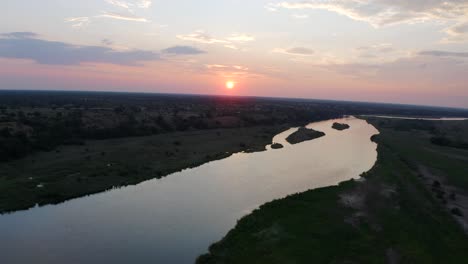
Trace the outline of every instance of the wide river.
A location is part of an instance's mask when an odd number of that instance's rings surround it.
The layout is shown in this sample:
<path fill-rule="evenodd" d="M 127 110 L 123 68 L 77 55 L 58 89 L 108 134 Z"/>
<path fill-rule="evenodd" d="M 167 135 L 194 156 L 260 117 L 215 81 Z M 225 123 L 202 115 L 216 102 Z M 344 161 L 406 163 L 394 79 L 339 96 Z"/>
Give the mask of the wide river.
<path fill-rule="evenodd" d="M 324 137 L 294 145 L 285 143 L 285 137 L 297 129 L 291 129 L 276 136 L 273 141 L 283 143 L 286 148 L 254 153 L 239 153 L 222 160 L 210 162 L 196 168 L 184 170 L 161 179 L 150 180 L 139 184 L 69 201 L 59 205 L 51 205 L 0 216 L 0 263 L 6 264 L 15 263 L 58 263 L 62 264 L 97 263 L 193 263 L 198 255 L 205 253 L 210 244 L 221 239 L 235 225 L 237 220 L 262 204 L 292 194 L 315 188 L 335 185 L 346 180 L 359 178 L 360 174 L 371 169 L 377 159 L 376 144 L 369 139 L 379 132 L 364 120 L 349 117 L 343 119 L 312 123 L 308 127 L 327 133 Z M 349 124 L 351 128 L 343 132 L 330 128 L 335 121 Z"/>

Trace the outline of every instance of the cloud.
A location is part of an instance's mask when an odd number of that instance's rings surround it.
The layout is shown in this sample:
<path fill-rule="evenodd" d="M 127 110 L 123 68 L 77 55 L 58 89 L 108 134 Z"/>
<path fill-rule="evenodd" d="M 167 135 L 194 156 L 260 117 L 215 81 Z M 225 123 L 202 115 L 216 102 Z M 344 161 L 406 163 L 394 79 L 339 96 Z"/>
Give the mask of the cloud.
<path fill-rule="evenodd" d="M 38 34 L 31 32 L 11 32 L 9 33 L 4 33 L 0 34 L 0 37 L 7 38 L 35 38 L 39 36 Z"/>
<path fill-rule="evenodd" d="M 403 0 L 313 0 L 309 1 L 271 3 L 265 7 L 269 10 L 288 9 L 296 10 L 311 9 L 321 9 L 340 14 L 348 17 L 354 20 L 366 22 L 376 27 L 401 23 L 414 23 L 432 20 L 460 20 L 464 18 L 468 15 L 468 1 L 464 0 L 453 0 L 449 1 L 435 0 L 413 0 L 409 1 Z"/>
<path fill-rule="evenodd" d="M 218 64 L 208 64 L 204 66 L 207 67 L 209 69 L 220 69 L 229 68 L 229 66 Z"/>
<path fill-rule="evenodd" d="M 464 41 L 468 40 L 468 20 L 464 20 L 449 27 L 444 31 L 447 35 L 447 37 L 442 41 L 445 42 L 457 42 Z"/>
<path fill-rule="evenodd" d="M 202 30 L 198 30 L 193 33 L 184 35 L 177 35 L 176 37 L 182 40 L 191 41 L 207 44 L 222 43 L 229 43 L 228 41 L 220 39 L 214 38 Z"/>
<path fill-rule="evenodd" d="M 235 50 L 239 50 L 239 49 L 236 45 L 228 44 L 226 45 L 224 45 L 224 47 Z"/>
<path fill-rule="evenodd" d="M 188 46 L 175 46 L 173 47 L 172 47 L 162 50 L 162 53 L 177 55 L 194 55 L 206 53 L 205 51 L 198 49 L 194 47 Z"/>
<path fill-rule="evenodd" d="M 117 51 L 108 47 L 96 46 L 83 46 L 70 44 L 62 42 L 44 40 L 37 38 L 37 34 L 29 32 L 14 32 L 10 33 L 1 34 L 0 43 L 0 57 L 16 59 L 27 59 L 32 60 L 40 64 L 57 65 L 79 65 L 83 63 L 105 63 L 121 65 L 135 66 L 145 61 L 152 61 L 160 59 L 159 55 L 151 51 L 138 50 L 122 51 Z"/>
<path fill-rule="evenodd" d="M 115 6 L 126 9 L 130 9 L 133 4 L 123 1 L 113 0 L 104 0 L 108 3 Z"/>
<path fill-rule="evenodd" d="M 103 14 L 96 17 L 106 18 L 110 18 L 120 20 L 130 21 L 139 22 L 148 22 L 150 21 L 143 17 L 139 17 L 131 14 L 126 14 L 128 15 L 118 13 L 110 12 L 103 12 Z"/>
<path fill-rule="evenodd" d="M 103 44 L 109 46 L 113 45 L 113 41 L 108 39 L 102 39 L 101 42 Z"/>
<path fill-rule="evenodd" d="M 141 0 L 129 2 L 128 1 L 114 0 L 105 0 L 107 3 L 117 7 L 129 10 L 134 7 L 146 9 L 152 6 L 152 1 L 150 0 Z"/>
<path fill-rule="evenodd" d="M 224 70 L 245 71 L 249 71 L 249 68 L 244 66 L 238 65 L 231 65 L 213 64 L 206 64 L 205 67 L 209 69 L 216 70 Z"/>
<path fill-rule="evenodd" d="M 228 41 L 235 42 L 247 42 L 254 41 L 255 39 L 253 36 L 245 34 L 239 34 L 235 33 L 237 34 L 232 34 L 231 36 L 227 38 Z"/>
<path fill-rule="evenodd" d="M 79 28 L 87 26 L 90 22 L 90 21 L 89 17 L 74 17 L 70 18 L 67 18 L 66 17 L 65 22 L 70 23 L 72 23 L 72 27 Z"/>
<path fill-rule="evenodd" d="M 152 3 L 152 1 L 148 0 L 142 0 L 137 2 L 137 6 L 141 8 L 147 8 L 151 7 Z"/>
<path fill-rule="evenodd" d="M 103 0 L 107 3 L 116 7 L 124 10 L 124 13 L 116 12 L 111 12 L 103 11 L 101 15 L 94 16 L 100 18 L 109 18 L 119 20 L 138 22 L 150 22 L 149 20 L 143 17 L 135 15 L 133 8 L 138 8 L 145 9 L 149 8 L 152 4 L 152 0 L 135 0 L 131 1 L 113 0 Z M 73 17 L 69 18 L 65 18 L 65 22 L 69 23 L 73 23 L 72 26 L 76 28 L 80 28 L 86 26 L 91 22 L 91 18 L 87 17 Z"/>
<path fill-rule="evenodd" d="M 427 56 L 440 57 L 453 57 L 464 58 L 468 58 L 468 52 L 454 52 L 444 51 L 434 50 L 430 50 L 428 51 L 423 51 L 419 52 L 419 55 Z"/>
<path fill-rule="evenodd" d="M 217 38 L 213 37 L 209 34 L 202 30 L 198 30 L 193 33 L 182 35 L 177 35 L 176 37 L 182 40 L 188 41 L 192 41 L 205 44 L 223 44 L 227 48 L 235 50 L 239 50 L 238 44 L 244 44 L 255 40 L 255 37 L 247 34 L 237 33 L 231 34 L 230 36 L 223 38 Z"/>
<path fill-rule="evenodd" d="M 249 69 L 250 68 L 238 65 L 233 65 L 232 67 L 237 70 L 248 71 Z"/>
<path fill-rule="evenodd" d="M 399 55 L 403 55 L 404 51 L 401 51 L 396 49 L 390 44 L 385 43 L 383 44 L 378 44 L 365 46 L 361 46 L 353 50 L 358 60 L 360 59 L 364 59 L 369 60 L 369 59 L 381 61 L 388 60 L 396 60 L 394 59 L 401 56 Z"/>
<path fill-rule="evenodd" d="M 224 77 L 222 78 L 238 78 L 253 77 L 257 77 L 261 75 L 261 73 L 252 71 L 247 67 L 239 65 L 233 65 L 213 64 L 206 64 L 205 67 L 207 69 L 207 73 L 212 74 L 216 74 L 222 76 Z"/>
<path fill-rule="evenodd" d="M 272 52 L 285 54 L 291 55 L 306 56 L 310 56 L 314 54 L 314 51 L 311 49 L 304 47 L 293 47 L 295 48 L 283 49 L 276 49 Z"/>

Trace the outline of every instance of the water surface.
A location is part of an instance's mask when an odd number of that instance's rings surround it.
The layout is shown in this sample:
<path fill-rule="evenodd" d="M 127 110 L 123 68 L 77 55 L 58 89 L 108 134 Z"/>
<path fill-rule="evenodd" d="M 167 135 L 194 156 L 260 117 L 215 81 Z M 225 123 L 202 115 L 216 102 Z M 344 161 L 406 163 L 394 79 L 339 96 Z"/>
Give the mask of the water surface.
<path fill-rule="evenodd" d="M 326 136 L 291 146 L 283 139 L 297 129 L 291 129 L 276 136 L 273 141 L 283 144 L 286 148 L 255 153 L 239 153 L 225 159 L 208 163 L 196 168 L 176 173 L 159 180 L 155 179 L 136 185 L 69 201 L 59 205 L 52 205 L 0 216 L 0 263 L 68 263 L 193 263 L 196 257 L 205 252 L 210 244 L 220 239 L 235 225 L 237 220 L 262 204 L 295 193 L 315 188 L 333 185 L 352 178 L 358 178 L 360 174 L 371 169 L 377 158 L 376 144 L 370 141 L 370 137 L 378 132 L 374 127 L 359 119 L 351 117 L 345 119 L 333 120 L 309 124 L 310 128 L 325 132 Z M 331 128 L 333 122 L 347 123 L 352 127 L 348 130 L 338 131 Z"/>

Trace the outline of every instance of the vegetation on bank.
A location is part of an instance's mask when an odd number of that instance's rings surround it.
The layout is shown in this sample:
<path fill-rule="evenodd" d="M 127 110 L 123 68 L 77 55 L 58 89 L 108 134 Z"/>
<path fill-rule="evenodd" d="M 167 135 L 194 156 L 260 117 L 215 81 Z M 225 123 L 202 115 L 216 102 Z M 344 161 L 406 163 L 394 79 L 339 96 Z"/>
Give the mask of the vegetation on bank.
<path fill-rule="evenodd" d="M 446 146 L 455 148 L 468 149 L 468 141 L 464 141 L 467 139 L 461 140 L 463 139 L 458 140 L 454 140 L 450 138 L 442 136 L 436 136 L 431 138 L 431 142 L 434 144 L 442 146 Z"/>
<path fill-rule="evenodd" d="M 113 188 L 137 183 L 154 178 L 160 178 L 171 173 L 200 165 L 209 161 L 225 158 L 234 153 L 242 151 L 251 152 L 265 150 L 265 146 L 271 143 L 272 136 L 288 128 L 283 126 L 258 126 L 246 128 L 206 130 L 170 133 L 144 137 L 136 137 L 102 140 L 85 141 L 83 145 L 58 147 L 55 151 L 45 152 L 38 152 L 27 157 L 9 162 L 0 163 L 0 213 L 29 208 L 37 204 L 41 205 L 59 203 L 69 199 L 103 191 Z"/>
<path fill-rule="evenodd" d="M 334 123 L 333 123 L 332 127 L 333 129 L 341 131 L 349 129 L 351 127 L 347 124 L 341 123 L 336 122 Z"/>
<path fill-rule="evenodd" d="M 468 237 L 462 228 L 464 222 L 463 211 L 467 206 L 468 180 L 467 151 L 433 144 L 430 139 L 433 135 L 442 133 L 450 137 L 460 134 L 468 135 L 468 122 L 447 122 L 387 120 L 368 118 L 370 122 L 380 130 L 381 134 L 372 138 L 378 142 L 378 161 L 372 170 L 364 174 L 365 181 L 346 181 L 337 186 L 313 190 L 268 203 L 238 221 L 237 226 L 227 234 L 225 238 L 211 246 L 208 254 L 200 256 L 197 263 L 380 263 L 468 263 Z M 398 129 L 402 123 L 407 130 Z"/>
<path fill-rule="evenodd" d="M 300 127 L 297 131 L 289 135 L 285 140 L 291 144 L 297 144 L 302 142 L 311 140 L 325 136 L 325 133 L 304 127 Z"/>
<path fill-rule="evenodd" d="M 116 93 L 66 92 L 10 92 L 0 91 L 0 162 L 19 159 L 39 151 L 53 151 L 58 147 L 68 145 L 82 146 L 87 140 L 99 140 L 130 137 L 141 137 L 168 133 L 227 128 L 239 128 L 259 126 L 273 126 L 286 124 L 301 125 L 311 122 L 340 117 L 342 111 L 330 104 L 306 104 L 293 101 L 257 98 L 196 96 Z"/>

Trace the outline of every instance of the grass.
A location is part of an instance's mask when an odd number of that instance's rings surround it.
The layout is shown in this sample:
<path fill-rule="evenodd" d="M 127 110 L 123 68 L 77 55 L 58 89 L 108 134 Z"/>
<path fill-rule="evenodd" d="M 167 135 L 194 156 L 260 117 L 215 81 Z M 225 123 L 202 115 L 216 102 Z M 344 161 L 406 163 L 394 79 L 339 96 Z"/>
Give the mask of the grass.
<path fill-rule="evenodd" d="M 241 219 L 235 228 L 228 233 L 225 238 L 211 246 L 208 254 L 199 257 L 197 263 L 405 263 L 468 263 L 468 238 L 449 211 L 438 201 L 419 177 L 415 165 L 420 163 L 444 173 L 450 182 L 467 192 L 467 168 L 463 161 L 453 157 L 468 157 L 468 153 L 455 149 L 431 145 L 427 130 L 396 130 L 394 124 L 379 125 L 378 119 L 368 119 L 381 130 L 381 135 L 376 137 L 379 144 L 378 151 L 378 160 L 374 168 L 363 175 L 366 180 L 362 182 L 348 181 L 337 186 L 313 190 L 268 203 Z M 409 120 L 407 126 L 412 126 Z"/>
<path fill-rule="evenodd" d="M 260 127 L 251 128 L 207 130 L 164 134 L 146 137 L 142 137 L 89 141 L 84 146 L 73 146 L 59 147 L 56 151 L 38 153 L 19 160 L 4 163 L 0 163 L 0 213 L 30 208 L 37 204 L 42 205 L 59 203 L 74 198 L 107 190 L 112 188 L 139 183 L 146 180 L 162 177 L 169 174 L 186 168 L 198 166 L 209 161 L 225 158 L 233 153 L 244 151 L 259 151 L 264 150 L 266 145 L 271 143 L 272 137 L 285 128 L 280 126 Z"/>

